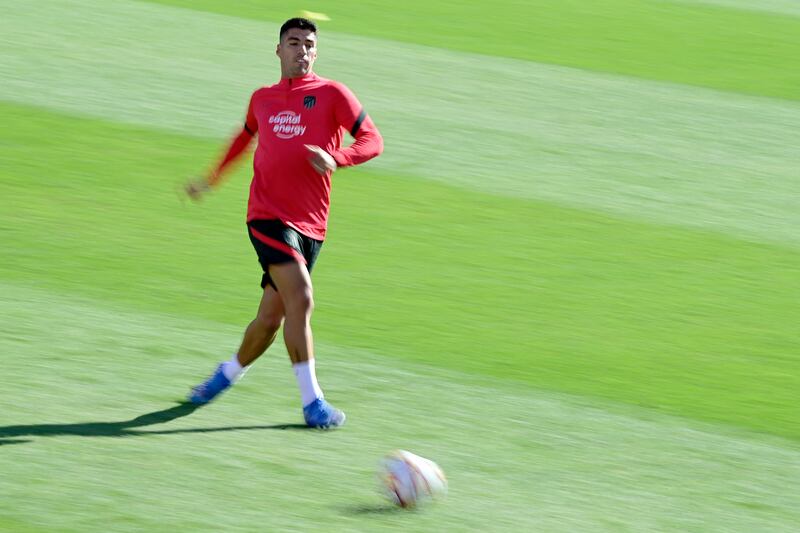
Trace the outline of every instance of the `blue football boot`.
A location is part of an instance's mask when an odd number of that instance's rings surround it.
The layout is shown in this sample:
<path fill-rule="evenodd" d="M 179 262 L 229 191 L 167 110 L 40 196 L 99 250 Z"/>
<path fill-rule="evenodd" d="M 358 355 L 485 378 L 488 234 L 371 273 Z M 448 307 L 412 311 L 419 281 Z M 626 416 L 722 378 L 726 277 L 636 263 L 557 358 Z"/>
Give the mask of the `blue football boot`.
<path fill-rule="evenodd" d="M 346 417 L 343 411 L 335 408 L 323 399 L 318 398 L 303 408 L 303 412 L 306 424 L 310 427 L 322 429 L 327 429 L 341 426 L 344 424 Z"/>
<path fill-rule="evenodd" d="M 208 403 L 221 393 L 231 386 L 231 381 L 223 374 L 223 364 L 220 364 L 212 375 L 205 381 L 192 389 L 188 396 L 188 401 L 194 404 L 199 405 Z"/>

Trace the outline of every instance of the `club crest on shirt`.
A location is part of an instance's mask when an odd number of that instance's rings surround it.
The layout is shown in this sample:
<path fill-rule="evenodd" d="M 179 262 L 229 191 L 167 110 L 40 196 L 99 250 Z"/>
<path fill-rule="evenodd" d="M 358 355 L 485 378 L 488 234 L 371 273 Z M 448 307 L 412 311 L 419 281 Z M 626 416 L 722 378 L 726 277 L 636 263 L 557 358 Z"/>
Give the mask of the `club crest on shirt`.
<path fill-rule="evenodd" d="M 278 138 L 285 139 L 289 139 L 294 137 L 303 135 L 307 126 L 300 124 L 302 115 L 289 110 L 285 110 L 269 117 L 269 123 L 273 125 L 273 131 Z"/>
<path fill-rule="evenodd" d="M 303 103 L 305 108 L 309 109 L 313 108 L 316 102 L 316 97 L 312 95 L 308 95 L 310 96 L 305 96 L 304 99 Z"/>

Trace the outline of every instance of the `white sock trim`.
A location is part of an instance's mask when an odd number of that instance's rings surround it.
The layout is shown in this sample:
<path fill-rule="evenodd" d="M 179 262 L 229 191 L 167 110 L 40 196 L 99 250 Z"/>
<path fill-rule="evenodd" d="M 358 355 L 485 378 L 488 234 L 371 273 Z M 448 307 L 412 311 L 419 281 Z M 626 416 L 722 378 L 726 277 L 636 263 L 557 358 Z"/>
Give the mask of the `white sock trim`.
<path fill-rule="evenodd" d="M 232 382 L 236 381 L 243 375 L 246 368 L 241 366 L 238 360 L 238 354 L 234 354 L 230 360 L 224 362 L 222 368 L 223 373 L 228 380 Z"/>
<path fill-rule="evenodd" d="M 308 405 L 318 398 L 324 398 L 323 393 L 317 381 L 315 370 L 315 358 L 310 360 L 293 364 L 293 368 L 300 390 L 303 407 Z"/>

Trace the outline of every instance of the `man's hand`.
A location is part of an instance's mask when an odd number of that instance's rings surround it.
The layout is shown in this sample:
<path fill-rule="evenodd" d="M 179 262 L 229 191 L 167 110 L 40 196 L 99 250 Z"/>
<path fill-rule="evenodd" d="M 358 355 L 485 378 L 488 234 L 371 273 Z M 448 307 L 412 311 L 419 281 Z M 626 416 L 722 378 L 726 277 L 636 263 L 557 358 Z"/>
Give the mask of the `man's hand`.
<path fill-rule="evenodd" d="M 205 193 L 212 189 L 207 178 L 200 178 L 187 182 L 184 187 L 185 192 L 193 201 L 199 201 Z"/>
<path fill-rule="evenodd" d="M 308 150 L 309 154 L 308 160 L 311 165 L 319 174 L 323 175 L 327 173 L 328 171 L 333 172 L 337 170 L 337 164 L 333 157 L 327 152 L 318 146 L 314 145 L 305 145 L 305 148 Z"/>

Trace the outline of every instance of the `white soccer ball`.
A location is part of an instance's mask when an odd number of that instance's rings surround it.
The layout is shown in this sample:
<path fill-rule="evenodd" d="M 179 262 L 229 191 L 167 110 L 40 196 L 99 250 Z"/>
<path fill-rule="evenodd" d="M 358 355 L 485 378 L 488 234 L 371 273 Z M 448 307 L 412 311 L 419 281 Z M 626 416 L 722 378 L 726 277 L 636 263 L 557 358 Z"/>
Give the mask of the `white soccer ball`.
<path fill-rule="evenodd" d="M 433 461 L 403 450 L 396 450 L 385 457 L 381 463 L 379 473 L 386 495 L 396 504 L 405 508 L 414 507 L 426 501 L 442 497 L 447 494 L 447 480 L 441 468 Z"/>

